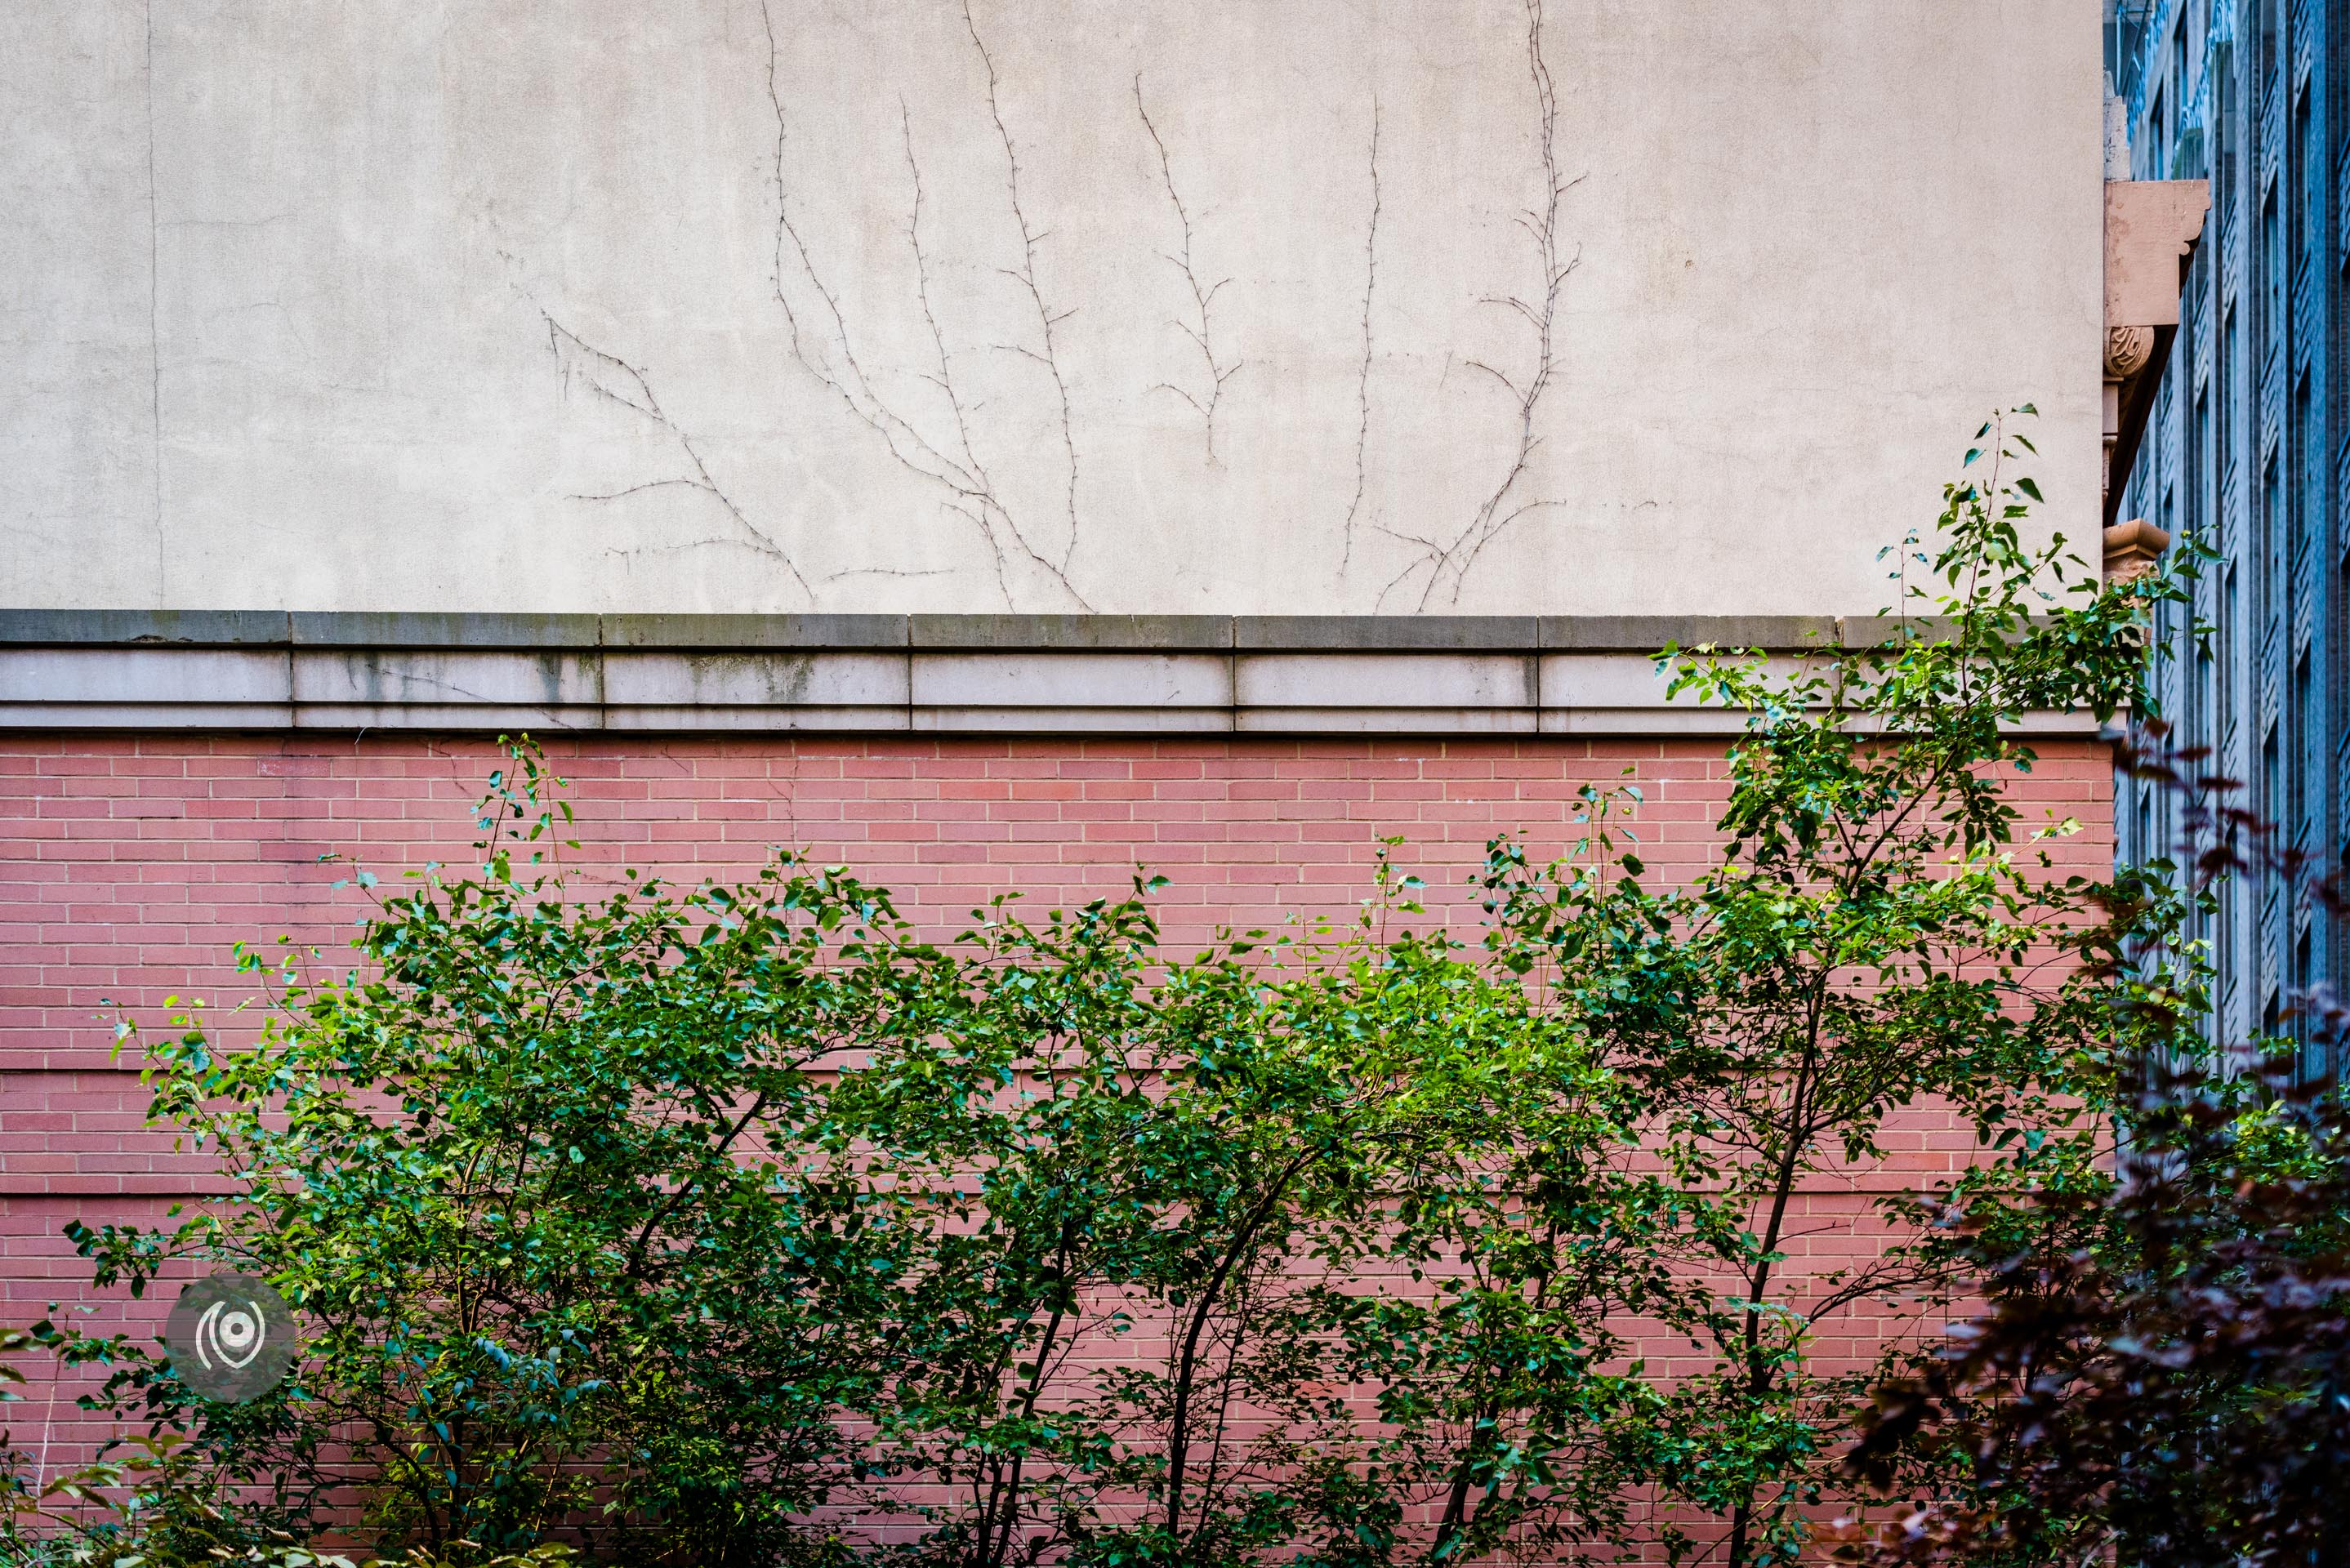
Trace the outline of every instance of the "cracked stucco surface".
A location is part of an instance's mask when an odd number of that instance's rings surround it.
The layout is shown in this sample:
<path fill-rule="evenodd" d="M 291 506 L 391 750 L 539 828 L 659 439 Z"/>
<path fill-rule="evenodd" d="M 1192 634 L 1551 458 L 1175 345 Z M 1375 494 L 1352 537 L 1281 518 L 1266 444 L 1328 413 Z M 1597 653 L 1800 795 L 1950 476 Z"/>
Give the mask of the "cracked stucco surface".
<path fill-rule="evenodd" d="M 16 606 L 598 611 L 1866 614 L 1885 600 L 1875 550 L 1929 520 L 1966 437 L 1993 406 L 2033 401 L 2053 521 L 2085 538 L 2095 522 L 2101 123 L 2095 0 L 1790 1 L 1405 0 L 913 0 L 291 4 L 30 0 L 0 12 L 0 599 Z"/>

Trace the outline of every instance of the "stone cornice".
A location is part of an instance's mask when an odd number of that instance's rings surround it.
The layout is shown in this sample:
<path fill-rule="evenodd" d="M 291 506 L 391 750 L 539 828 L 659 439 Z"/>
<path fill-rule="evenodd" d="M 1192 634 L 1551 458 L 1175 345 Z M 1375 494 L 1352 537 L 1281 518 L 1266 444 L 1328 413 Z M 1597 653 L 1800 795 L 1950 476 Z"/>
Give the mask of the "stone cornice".
<path fill-rule="evenodd" d="M 337 612 L 0 610 L 0 730 L 71 731 L 754 732 L 766 731 L 1039 733 L 1729 733 L 1740 718 L 1686 700 L 1669 703 L 1651 656 L 1668 643 L 1762 648 L 1780 657 L 1885 635 L 1875 618 L 1594 617 L 697 616 Z"/>
<path fill-rule="evenodd" d="M 608 648 L 730 651 L 772 649 L 1274 650 L 1615 651 L 1650 653 L 1672 641 L 1794 650 L 1869 633 L 1874 618 L 1773 616 L 1500 616 L 750 615 L 344 611 L 0 609 L 0 647 L 111 645 L 443 648 L 526 649 Z"/>

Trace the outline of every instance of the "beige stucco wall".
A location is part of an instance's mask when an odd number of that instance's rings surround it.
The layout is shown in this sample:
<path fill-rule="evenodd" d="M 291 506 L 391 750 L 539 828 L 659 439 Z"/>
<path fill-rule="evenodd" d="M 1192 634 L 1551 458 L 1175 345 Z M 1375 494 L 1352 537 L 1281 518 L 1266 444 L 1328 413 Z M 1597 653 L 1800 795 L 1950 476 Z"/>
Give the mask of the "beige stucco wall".
<path fill-rule="evenodd" d="M 2030 400 L 2054 520 L 2087 538 L 2096 509 L 2101 108 L 2095 0 L 1549 0 L 1538 37 L 1552 106 L 1547 127 L 1522 0 L 962 0 L 232 3 L 16 0 L 0 12 L 0 602 L 20 606 L 604 610 L 1866 613 L 1885 600 L 1876 547 L 1924 523 L 1983 413 Z"/>

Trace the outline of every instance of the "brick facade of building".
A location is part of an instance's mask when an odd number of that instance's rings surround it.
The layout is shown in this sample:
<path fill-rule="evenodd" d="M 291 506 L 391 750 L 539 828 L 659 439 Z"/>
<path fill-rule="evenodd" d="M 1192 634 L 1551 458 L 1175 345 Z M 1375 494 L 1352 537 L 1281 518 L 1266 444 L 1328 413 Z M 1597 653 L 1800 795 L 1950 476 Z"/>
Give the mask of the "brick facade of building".
<path fill-rule="evenodd" d="M 1170 942 L 1195 943 L 1219 926 L 1273 925 L 1297 915 L 1345 919 L 1363 895 L 1381 836 L 1400 835 L 1399 863 L 1427 880 L 1429 914 L 1466 933 L 1479 918 L 1469 881 L 1490 836 L 1513 831 L 1544 855 L 1570 847 L 1579 788 L 1637 783 L 1642 856 L 1665 877 L 1694 871 L 1716 854 L 1726 766 L 1720 739 L 1056 739 L 557 740 L 547 748 L 577 809 L 580 876 L 591 879 L 624 864 L 688 881 L 754 873 L 774 846 L 797 848 L 894 889 L 906 911 L 942 937 L 976 904 L 1010 890 L 1038 909 L 1124 892 L 1138 865 L 1173 879 L 1158 901 Z M 387 877 L 431 860 L 464 860 L 473 834 L 471 808 L 499 754 L 486 741 L 400 737 L 285 738 L 16 736 L 0 742 L 0 1316 L 21 1324 L 56 1301 L 151 1314 L 96 1292 L 59 1229 L 68 1220 L 156 1219 L 174 1199 L 224 1189 L 206 1160 L 145 1126 L 135 1063 L 111 1054 L 116 1008 L 158 1027 L 172 996 L 206 998 L 216 1033 L 234 1043 L 244 1031 L 229 1010 L 255 988 L 232 970 L 232 943 L 288 935 L 335 960 L 362 905 L 336 854 Z M 2102 742 L 2044 742 L 2037 769 L 2008 786 L 2027 824 L 2077 817 L 2084 831 L 2056 843 L 2064 868 L 2099 873 L 2110 863 L 2111 760 Z M 1915 1114 L 1888 1129 L 1895 1164 L 1866 1183 L 1812 1193 L 1804 1247 L 1828 1255 L 1871 1246 L 1866 1188 L 1942 1175 L 1970 1156 L 1965 1130 Z M 1820 1349 L 1865 1356 L 1891 1324 L 1860 1317 L 1841 1324 Z M 66 1389 L 48 1416 L 57 1441 L 80 1437 Z M 48 1391 L 36 1384 L 14 1425 L 29 1438 Z M 1688 1356 L 1686 1346 L 1656 1345 L 1660 1371 Z"/>

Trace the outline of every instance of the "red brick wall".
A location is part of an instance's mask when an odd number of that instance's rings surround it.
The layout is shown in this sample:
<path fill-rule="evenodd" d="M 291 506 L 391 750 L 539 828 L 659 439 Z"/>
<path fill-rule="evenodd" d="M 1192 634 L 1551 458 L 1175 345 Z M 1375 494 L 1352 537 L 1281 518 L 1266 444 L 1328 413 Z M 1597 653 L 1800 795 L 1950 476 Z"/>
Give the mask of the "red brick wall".
<path fill-rule="evenodd" d="M 1378 837 L 1403 835 L 1399 862 L 1429 882 L 1428 906 L 1468 929 L 1477 912 L 1464 883 L 1492 833 L 1522 830 L 1544 856 L 1571 846 L 1577 789 L 1638 783 L 1640 853 L 1664 876 L 1702 866 L 1713 856 L 1726 768 L 1717 742 L 1546 739 L 1441 742 L 942 740 L 593 741 L 548 748 L 573 788 L 585 857 L 692 879 L 749 873 L 775 845 L 804 848 L 896 890 L 906 910 L 947 927 L 994 892 L 1017 888 L 1034 909 L 1123 892 L 1138 862 L 1174 878 L 1159 900 L 1170 937 L 1189 942 L 1217 924 L 1266 925 L 1296 912 L 1343 917 L 1364 893 Z M 340 944 L 361 907 L 319 857 L 339 851 L 380 872 L 467 855 L 473 804 L 496 753 L 474 741 L 68 738 L 0 741 L 0 1323 L 25 1324 L 49 1301 L 89 1299 L 87 1271 L 57 1233 L 64 1220 L 158 1214 L 168 1197 L 204 1186 L 203 1167 L 140 1125 L 144 1100 L 130 1064 L 110 1062 L 112 1002 L 159 1024 L 166 994 L 208 997 L 219 1012 L 248 992 L 227 964 L 231 942 L 289 933 L 303 943 Z M 2102 870 L 2110 857 L 2110 753 L 2093 741 L 2047 742 L 2039 769 L 2011 787 L 2028 821 L 2078 816 L 2085 831 L 2058 846 L 2069 867 Z M 1923 1175 L 1963 1160 L 1969 1139 L 1926 1118 L 1897 1130 L 1890 1142 Z M 45 1388 L 9 1418 L 23 1443 L 38 1431 Z M 1841 1224 L 1811 1243 L 1825 1253 L 1866 1244 Z M 1852 1213 L 1851 1195 L 1821 1193 L 1821 1213 Z"/>

